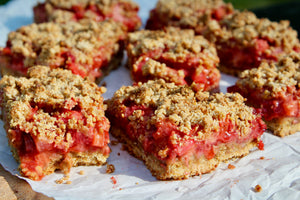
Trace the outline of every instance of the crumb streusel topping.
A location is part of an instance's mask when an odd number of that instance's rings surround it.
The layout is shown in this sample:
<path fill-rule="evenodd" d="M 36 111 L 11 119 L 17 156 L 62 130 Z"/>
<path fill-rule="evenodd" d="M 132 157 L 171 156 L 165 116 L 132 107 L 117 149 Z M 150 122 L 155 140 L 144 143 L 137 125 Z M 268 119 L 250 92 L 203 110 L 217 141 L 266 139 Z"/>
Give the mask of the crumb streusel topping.
<path fill-rule="evenodd" d="M 71 134 L 66 130 L 77 130 L 87 134 L 90 132 L 89 128 L 94 127 L 96 122 L 107 120 L 104 116 L 104 108 L 102 95 L 107 89 L 99 87 L 94 83 L 83 79 L 80 76 L 72 74 L 70 70 L 56 69 L 52 70 L 48 67 L 42 66 L 36 66 L 29 69 L 28 74 L 29 78 L 22 77 L 18 78 L 11 76 L 4 76 L 0 82 L 0 87 L 3 92 L 2 105 L 6 111 L 6 118 L 8 123 L 6 128 L 10 130 L 18 129 L 37 137 L 39 141 L 44 141 L 50 144 L 57 144 L 59 149 L 68 149 L 73 142 Z M 72 117 L 72 118 L 66 121 L 62 120 L 72 114 L 72 110 L 76 110 L 80 109 L 82 115 L 86 118 L 86 122 Z"/>
<path fill-rule="evenodd" d="M 297 32 L 290 27 L 289 21 L 285 20 L 278 22 L 273 22 L 268 19 L 264 18 L 261 19 L 257 18 L 255 14 L 249 11 L 245 11 L 241 12 L 237 11 L 234 14 L 227 16 L 222 20 L 220 22 L 212 21 L 208 24 L 208 32 L 205 33 L 211 42 L 217 42 L 215 41 L 222 42 L 228 43 L 229 47 L 232 41 L 230 39 L 235 38 L 233 39 L 243 46 L 248 46 L 255 45 L 255 39 L 258 38 L 266 39 L 277 47 L 281 47 L 285 50 L 292 50 L 295 46 L 300 47 L 299 41 L 297 37 Z"/>
<path fill-rule="evenodd" d="M 141 26 L 141 22 L 137 14 L 139 7 L 134 1 L 130 0 L 46 0 L 45 5 L 45 11 L 48 16 L 48 20 L 60 23 L 68 23 L 69 21 L 73 21 L 78 17 L 75 12 L 80 13 L 80 20 L 85 19 L 92 19 L 96 21 L 102 21 L 102 19 L 112 18 L 122 23 L 124 22 L 126 24 L 128 19 L 132 21 L 133 25 L 132 29 L 137 29 Z"/>
<path fill-rule="evenodd" d="M 131 0 L 48 0 L 46 1 L 50 3 L 55 7 L 67 9 L 71 9 L 73 5 L 79 5 L 83 7 L 86 7 L 90 5 L 96 5 L 99 9 L 100 10 L 104 12 L 110 11 L 110 7 L 114 4 L 121 3 L 126 2 L 124 3 L 129 3 L 138 8 L 138 5 L 134 2 Z"/>
<path fill-rule="evenodd" d="M 290 86 L 294 86 L 298 88 L 300 87 L 300 56 L 298 53 L 294 53 L 280 59 L 278 63 L 271 63 L 271 64 L 264 62 L 257 68 L 249 70 L 244 71 L 241 75 L 239 79 L 236 84 L 238 86 L 247 86 L 253 89 L 259 90 L 264 88 L 264 97 L 273 97 L 282 92 L 286 92 Z"/>
<path fill-rule="evenodd" d="M 59 67 L 65 64 L 61 54 L 65 52 L 71 53 L 74 59 L 76 63 L 80 63 L 82 65 L 90 65 L 94 63 L 93 55 L 97 55 L 97 51 L 102 47 L 111 43 L 116 44 L 112 52 L 119 47 L 117 43 L 124 36 L 124 32 L 118 24 L 112 21 L 96 22 L 90 21 L 86 21 L 82 23 L 70 22 L 66 24 L 58 24 L 51 22 L 39 24 L 33 24 L 19 28 L 17 31 L 11 32 L 8 36 L 8 42 L 12 52 L 23 55 L 25 57 L 24 64 L 27 68 L 36 64 Z M 79 65 L 79 68 L 84 71 L 86 70 L 84 67 Z M 112 55 L 106 54 L 110 56 Z"/>
<path fill-rule="evenodd" d="M 226 4 L 221 0 L 166 0 L 159 0 L 156 6 L 157 13 L 162 13 L 162 17 L 163 16 L 170 19 L 177 19 L 179 24 L 183 26 L 188 26 L 195 27 L 200 24 L 204 24 L 203 23 L 209 15 L 210 16 L 213 9 L 216 9 L 222 6 L 226 7 L 229 10 L 233 10 L 233 8 L 231 4 Z"/>
<path fill-rule="evenodd" d="M 160 50 L 164 50 L 164 53 L 167 53 L 169 57 L 173 57 L 175 60 L 181 57 L 185 58 L 184 57 L 189 54 L 197 54 L 201 52 L 212 58 L 217 62 L 219 61 L 217 55 L 216 50 L 212 44 L 206 40 L 203 36 L 195 35 L 195 32 L 192 30 L 181 30 L 177 28 L 169 28 L 165 31 L 157 31 L 143 30 L 129 34 L 127 44 L 128 42 L 127 50 L 134 56 L 138 56 L 146 53 L 156 49 Z"/>
<path fill-rule="evenodd" d="M 110 111 L 118 109 L 124 110 L 126 106 L 122 103 L 130 101 L 134 104 L 149 107 L 155 110 L 154 114 L 148 121 L 147 127 L 149 128 L 153 125 L 158 124 L 164 120 L 170 121 L 178 126 L 178 130 L 185 133 L 184 139 L 188 139 L 201 140 L 209 138 L 213 134 L 218 132 L 221 127 L 220 123 L 228 118 L 234 124 L 237 131 L 240 136 L 245 136 L 249 134 L 251 127 L 251 121 L 257 117 L 253 114 L 253 108 L 249 107 L 244 104 L 244 98 L 237 93 L 228 93 L 226 94 L 218 93 L 210 95 L 208 92 L 198 92 L 196 93 L 188 87 L 184 86 L 177 86 L 173 83 L 167 83 L 163 80 L 158 80 L 156 81 L 149 81 L 143 84 L 139 83 L 135 86 L 124 86 L 116 92 L 113 98 L 107 102 L 110 107 Z M 143 110 L 136 109 L 133 114 L 127 118 L 138 127 L 139 120 L 143 120 L 141 117 Z M 199 125 L 204 128 L 199 130 L 196 133 L 191 133 L 192 128 L 195 125 Z M 176 138 L 173 138 L 175 143 L 180 137 Z M 122 104 L 121 108 L 118 104 Z M 122 116 L 122 113 L 118 112 Z"/>

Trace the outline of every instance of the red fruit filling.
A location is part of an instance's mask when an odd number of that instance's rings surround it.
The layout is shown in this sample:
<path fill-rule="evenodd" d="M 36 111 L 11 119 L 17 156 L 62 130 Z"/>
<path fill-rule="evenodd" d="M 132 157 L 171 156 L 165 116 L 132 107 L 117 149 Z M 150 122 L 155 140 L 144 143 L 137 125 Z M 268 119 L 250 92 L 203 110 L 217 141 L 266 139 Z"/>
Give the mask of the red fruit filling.
<path fill-rule="evenodd" d="M 84 124 L 87 129 L 83 130 L 69 129 L 67 125 L 65 133 L 70 133 L 72 142 L 70 143 L 66 141 L 68 136 L 65 136 L 65 140 L 58 144 L 53 142 L 53 140 L 43 140 L 39 139 L 38 134 L 36 135 L 30 134 L 30 131 L 23 129 L 25 128 L 20 127 L 10 131 L 8 135 L 9 139 L 12 143 L 11 144 L 17 151 L 21 165 L 21 169 L 27 169 L 21 172 L 25 174 L 23 175 L 30 177 L 31 174 L 36 174 L 37 176 L 36 180 L 41 180 L 46 175 L 42 170 L 43 168 L 47 168 L 52 160 L 56 158 L 56 160 L 61 160 L 61 166 L 66 164 L 72 166 L 72 164 L 68 157 L 68 153 L 89 152 L 100 152 L 105 155 L 109 154 L 110 150 L 107 145 L 109 141 L 109 121 L 104 117 L 100 120 L 94 123 L 93 126 L 89 126 L 86 118 L 78 106 L 71 110 L 66 109 L 54 110 L 49 107 L 41 105 L 36 105 L 32 107 L 32 113 L 27 116 L 27 121 L 33 123 L 39 123 L 33 119 L 38 109 L 42 109 L 42 110 L 58 120 L 66 123 L 70 120 L 78 120 Z M 71 106 L 72 102 L 65 102 Z M 59 138 L 59 135 L 55 136 Z"/>
<path fill-rule="evenodd" d="M 74 17 L 73 20 L 76 21 L 80 20 L 86 17 L 85 15 L 88 11 L 89 12 L 93 13 L 95 17 L 94 16 L 93 20 L 98 21 L 103 21 L 106 19 L 111 18 L 116 21 L 121 23 L 126 26 L 128 31 L 134 31 L 136 28 L 141 22 L 141 20 L 137 14 L 138 10 L 138 7 L 134 7 L 129 3 L 124 2 L 121 2 L 114 4 L 109 12 L 105 12 L 105 13 L 101 10 L 94 4 L 90 4 L 86 7 L 84 7 L 80 5 L 73 5 L 70 9 L 66 9 L 53 6 L 55 10 L 56 9 L 68 11 L 74 13 Z M 34 9 L 35 21 L 38 23 L 47 22 L 48 20 L 45 7 L 45 3 L 41 3 L 34 7 Z"/>
<path fill-rule="evenodd" d="M 201 125 L 194 125 L 189 133 L 187 134 L 178 130 L 178 126 L 167 119 L 158 122 L 150 127 L 147 122 L 154 115 L 155 109 L 150 107 L 133 105 L 128 99 L 124 104 L 124 106 L 118 116 L 113 116 L 113 113 L 110 117 L 112 124 L 113 124 L 125 130 L 130 139 L 141 144 L 146 154 L 151 154 L 155 156 L 160 160 L 170 163 L 174 162 L 176 158 L 184 157 L 188 160 L 191 155 L 195 155 L 199 157 L 204 155 L 207 160 L 212 159 L 218 151 L 219 144 L 237 144 L 242 146 L 251 141 L 259 140 L 258 138 L 262 135 L 266 127 L 262 120 L 257 118 L 250 122 L 251 126 L 251 131 L 248 135 L 243 137 L 238 134 L 237 126 L 231 122 L 230 118 L 227 118 L 223 121 L 219 122 L 220 127 L 219 131 L 212 133 L 209 139 L 202 140 L 186 139 L 188 134 L 192 138 L 202 129 Z M 129 116 L 137 110 L 141 110 L 143 120 L 139 120 L 139 127 L 136 127 L 130 120 Z M 263 143 L 259 141 L 258 146 L 259 149 L 263 149 Z M 177 138 L 175 143 L 171 141 L 173 137 Z M 162 149 L 166 149 L 162 155 L 161 151 Z"/>
<path fill-rule="evenodd" d="M 260 108 L 263 116 L 265 120 L 269 121 L 273 119 L 287 117 L 300 117 L 300 107 L 299 102 L 300 90 L 293 86 L 287 87 L 286 93 L 279 93 L 274 97 L 268 99 L 264 98 L 265 91 L 269 89 L 265 88 L 258 90 L 254 90 L 249 87 L 245 87 L 244 89 L 241 89 L 237 86 L 233 86 L 228 88 L 228 92 L 239 92 L 243 96 L 247 98 L 247 103 L 257 108 Z"/>
<path fill-rule="evenodd" d="M 133 65 L 138 66 L 133 68 L 132 73 L 133 78 L 137 82 L 146 82 L 156 77 L 149 75 L 147 76 L 143 75 L 142 68 L 150 58 L 161 63 L 166 64 L 167 72 L 166 78 L 176 76 L 176 80 L 171 81 L 178 85 L 193 85 L 194 89 L 198 91 L 200 90 L 207 91 L 215 89 L 219 86 L 220 74 L 216 68 L 216 64 L 219 61 L 210 60 L 205 53 L 194 55 L 196 54 L 189 54 L 184 57 L 177 57 L 175 58 L 168 53 L 168 48 L 164 49 L 156 49 L 146 53 L 142 55 L 137 58 L 131 57 L 131 61 L 128 63 L 133 63 Z M 179 69 L 182 73 L 180 74 Z M 158 78 L 163 78 L 162 76 Z"/>
<path fill-rule="evenodd" d="M 113 43 L 108 43 L 96 51 L 95 50 L 92 56 L 93 58 L 93 64 L 83 64 L 77 61 L 75 55 L 70 51 L 66 51 L 62 53 L 56 57 L 56 62 L 48 63 L 49 67 L 54 69 L 59 67 L 64 68 L 71 70 L 73 74 L 77 74 L 84 78 L 87 77 L 92 81 L 95 81 L 95 79 L 102 76 L 102 71 L 110 64 L 108 59 L 112 56 L 113 52 Z M 24 56 L 20 54 L 14 53 L 11 50 L 8 44 L 7 47 L 3 48 L 0 52 L 0 63 L 5 67 L 10 69 L 15 72 L 17 72 L 21 75 L 26 76 L 28 67 L 24 65 Z M 46 64 L 44 63 L 39 63 L 36 59 L 32 65 Z M 38 58 L 40 52 L 36 51 Z"/>
<path fill-rule="evenodd" d="M 197 34 L 202 34 L 203 29 L 204 29 L 203 25 L 200 25 L 196 27 L 194 27 L 187 25 L 179 25 L 180 18 L 175 16 L 174 15 L 171 19 L 167 16 L 165 16 L 160 13 L 155 9 L 154 9 L 150 11 L 150 17 L 147 22 L 146 27 L 146 29 L 157 30 L 163 29 L 163 28 L 171 25 L 172 26 L 180 26 L 181 28 L 194 29 Z M 230 14 L 232 13 L 232 9 L 228 9 L 224 6 L 221 6 L 221 7 L 211 10 L 211 14 L 207 17 L 210 19 L 218 21 L 222 20 L 225 16 Z M 206 10 L 200 10 L 194 14 L 197 16 L 201 16 L 204 15 L 205 11 Z"/>

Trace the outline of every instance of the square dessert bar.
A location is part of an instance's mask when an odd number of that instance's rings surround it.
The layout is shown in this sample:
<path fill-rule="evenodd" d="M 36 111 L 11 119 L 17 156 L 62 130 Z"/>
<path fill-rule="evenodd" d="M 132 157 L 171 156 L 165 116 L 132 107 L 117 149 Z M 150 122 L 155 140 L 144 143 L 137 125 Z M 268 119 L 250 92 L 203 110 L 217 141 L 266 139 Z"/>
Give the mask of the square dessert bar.
<path fill-rule="evenodd" d="M 67 174 L 72 166 L 87 165 L 100 165 L 105 163 L 110 153 L 109 142 L 109 130 L 110 124 L 104 113 L 105 105 L 104 107 L 102 95 L 105 91 L 105 88 L 99 87 L 94 83 L 84 79 L 77 75 L 72 74 L 69 70 L 57 69 L 52 70 L 48 67 L 42 66 L 34 66 L 28 70 L 28 78 L 22 77 L 4 76 L 0 82 L 0 99 L 2 111 L 2 118 L 7 135 L 9 144 L 16 160 L 20 163 L 19 170 L 22 176 L 35 180 L 41 180 L 44 176 L 52 173 L 58 169 Z"/>
<path fill-rule="evenodd" d="M 220 61 L 220 71 L 234 75 L 238 75 L 244 70 L 258 67 L 262 61 L 272 62 L 277 61 L 281 57 L 286 55 L 294 51 L 300 52 L 300 44 L 297 36 L 297 32 L 289 26 L 289 21 L 272 22 L 269 20 L 264 18 L 260 19 L 256 17 L 254 13 L 246 11 L 242 12 L 236 11 L 233 15 L 227 16 L 222 20 L 217 23 L 214 21 L 209 22 L 207 27 L 203 34 L 211 42 L 215 43 Z"/>
<path fill-rule="evenodd" d="M 218 65 L 219 61 L 216 50 L 213 45 L 200 35 L 195 35 L 194 30 L 181 30 L 177 28 L 169 28 L 163 31 L 155 30 L 143 30 L 132 33 L 130 33 L 126 42 L 127 46 L 128 64 L 131 70 L 133 80 L 137 82 L 147 82 L 148 80 L 161 78 L 168 82 L 173 82 L 179 85 L 191 85 L 195 90 L 218 91 L 219 89 L 220 71 L 215 67 Z"/>
<path fill-rule="evenodd" d="M 72 22 L 65 24 L 59 24 L 51 22 L 39 24 L 33 24 L 24 26 L 13 32 L 9 33 L 6 47 L 0 49 L 0 68 L 2 75 L 10 75 L 25 76 L 29 67 L 36 65 L 45 65 L 51 68 L 63 68 L 71 70 L 75 74 L 88 78 L 92 81 L 101 78 L 111 70 L 119 66 L 122 59 L 123 53 L 122 44 L 125 37 L 125 33 L 121 25 L 113 21 L 96 22 L 92 21 L 88 22 L 86 21 L 82 23 Z"/>
<path fill-rule="evenodd" d="M 127 146 L 128 151 L 144 162 L 153 175 L 162 180 L 171 179 L 184 179 L 190 176 L 198 175 L 209 172 L 216 168 L 218 164 L 229 159 L 246 155 L 252 148 L 257 147 L 263 150 L 263 144 L 260 138 L 265 129 L 265 125 L 260 116 L 255 109 L 245 105 L 243 97 L 237 93 L 233 94 L 229 93 L 228 94 L 216 93 L 210 95 L 208 92 L 195 92 L 187 86 L 177 86 L 173 83 L 166 83 L 163 79 L 154 81 L 151 80 L 143 84 L 140 82 L 133 86 L 124 86 L 116 92 L 112 98 L 108 101 L 108 109 L 106 113 L 111 123 L 111 133 Z"/>
<path fill-rule="evenodd" d="M 141 20 L 138 15 L 139 7 L 137 4 L 130 0 L 63 0 L 47 0 L 42 3 L 38 3 L 34 8 L 34 22 L 39 23 L 51 21 L 61 23 L 65 23 L 71 21 L 79 21 L 85 19 L 98 21 L 102 21 L 106 19 L 111 19 L 118 22 L 122 23 L 126 27 L 128 31 L 133 31 L 138 29 L 141 25 Z"/>
<path fill-rule="evenodd" d="M 147 22 L 146 27 L 148 29 L 154 30 L 158 30 L 169 26 L 173 26 L 182 28 L 187 29 L 194 29 L 197 34 L 201 34 L 203 30 L 206 26 L 208 22 L 212 20 L 217 21 L 222 20 L 225 16 L 234 12 L 233 6 L 229 3 L 225 3 L 221 0 L 158 0 L 155 8 L 150 12 L 150 16 Z"/>
<path fill-rule="evenodd" d="M 269 129 L 276 135 L 283 137 L 294 133 L 300 130 L 300 86 L 300 54 L 294 53 L 281 59 L 276 63 L 270 63 L 264 62 L 257 68 L 244 71 L 234 86 L 228 88 L 228 92 L 238 92 L 247 99 L 248 104 L 257 108 L 261 109 L 263 117 Z"/>

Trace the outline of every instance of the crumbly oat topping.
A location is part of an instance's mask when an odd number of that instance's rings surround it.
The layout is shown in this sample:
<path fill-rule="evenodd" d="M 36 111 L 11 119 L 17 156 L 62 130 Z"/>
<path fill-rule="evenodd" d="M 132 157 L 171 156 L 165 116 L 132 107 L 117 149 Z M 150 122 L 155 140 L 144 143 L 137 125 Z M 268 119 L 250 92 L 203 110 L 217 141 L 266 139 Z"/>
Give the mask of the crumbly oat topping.
<path fill-rule="evenodd" d="M 193 92 L 189 87 L 181 86 L 175 86 L 174 83 L 167 83 L 163 80 L 159 80 L 155 81 L 149 81 L 143 84 L 139 83 L 135 86 L 124 86 L 116 92 L 113 98 L 108 103 L 110 111 L 115 110 L 123 110 L 125 106 L 123 102 L 132 102 L 137 105 L 141 105 L 155 109 L 155 113 L 148 122 L 149 127 L 154 126 L 160 122 L 165 120 L 170 121 L 178 126 L 178 130 L 185 133 L 186 135 L 184 139 L 192 138 L 195 140 L 202 140 L 208 138 L 212 134 L 216 133 L 220 128 L 220 122 L 224 121 L 229 118 L 232 123 L 236 125 L 237 130 L 241 130 L 238 134 L 242 136 L 248 135 L 251 127 L 251 121 L 257 117 L 253 114 L 253 109 L 245 105 L 243 97 L 237 93 L 232 94 L 230 93 L 226 94 L 218 93 L 211 95 L 206 92 Z M 140 117 L 142 113 L 137 110 L 128 119 L 133 123 L 137 123 L 137 128 L 138 126 L 139 120 L 144 120 Z M 199 125 L 204 128 L 195 133 L 191 133 L 191 130 L 194 125 Z M 175 135 L 172 140 L 176 141 L 180 137 L 176 138 Z M 117 113 L 121 116 L 122 118 L 122 113 Z"/>
<path fill-rule="evenodd" d="M 45 0 L 45 10 L 48 20 L 61 23 L 65 23 L 76 19 L 76 14 L 73 12 L 76 10 L 83 12 L 81 17 L 84 19 L 92 19 L 97 21 L 101 21 L 98 14 L 104 15 L 104 18 L 112 18 L 114 14 L 116 19 L 122 21 L 121 16 L 133 20 L 135 28 L 137 29 L 140 27 L 141 23 L 137 15 L 139 8 L 138 4 L 130 0 Z M 93 11 L 88 9 L 91 7 L 95 7 Z M 97 9 L 97 12 L 94 10 Z"/>
<path fill-rule="evenodd" d="M 244 88 L 244 86 L 250 87 L 252 89 L 259 90 L 264 89 L 264 97 L 275 97 L 279 93 L 287 91 L 288 87 L 293 86 L 299 89 L 300 85 L 300 56 L 298 53 L 294 53 L 280 59 L 278 63 L 271 63 L 271 64 L 264 62 L 257 68 L 249 70 L 244 71 L 241 75 L 236 84 L 240 88 Z"/>
<path fill-rule="evenodd" d="M 297 32 L 290 27 L 289 21 L 283 20 L 279 22 L 273 22 L 268 19 L 264 18 L 261 19 L 257 18 L 255 14 L 249 11 L 245 11 L 241 12 L 237 11 L 234 14 L 227 16 L 219 22 L 211 21 L 208 25 L 208 29 L 204 34 L 208 37 L 210 41 L 215 42 L 217 41 L 221 43 L 225 42 L 230 46 L 231 41 L 232 37 L 239 44 L 243 46 L 251 46 L 255 45 L 255 38 L 265 39 L 277 47 L 281 47 L 285 50 L 292 50 L 295 46 L 299 47 L 299 41 L 297 37 Z"/>
<path fill-rule="evenodd" d="M 131 0 L 46 0 L 46 3 L 49 3 L 53 5 L 54 7 L 59 8 L 70 9 L 75 5 L 79 5 L 83 7 L 86 7 L 90 5 L 97 5 L 100 10 L 103 10 L 105 8 L 111 7 L 111 5 L 118 3 L 123 3 L 123 2 L 132 4 L 133 7 L 133 5 L 137 7 L 139 6 L 134 2 Z"/>
<path fill-rule="evenodd" d="M 104 108 L 102 95 L 107 89 L 99 87 L 94 83 L 83 79 L 79 76 L 71 74 L 71 71 L 59 69 L 50 70 L 50 68 L 43 66 L 36 66 L 29 69 L 28 74 L 29 78 L 22 77 L 18 78 L 11 76 L 4 76 L 0 82 L 0 90 L 2 91 L 1 106 L 4 108 L 8 127 L 6 127 L 9 131 L 18 129 L 27 133 L 30 133 L 33 138 L 37 138 L 39 142 L 46 142 L 50 144 L 58 145 L 58 148 L 68 149 L 73 142 L 72 135 L 66 130 L 77 130 L 88 134 L 91 128 L 95 126 L 95 122 L 108 120 L 104 116 Z M 80 109 L 80 113 L 86 118 L 86 125 L 82 120 L 72 116 L 68 116 L 73 112 L 61 112 L 62 110 L 71 111 L 75 109 Z M 71 118 L 65 122 L 62 118 Z"/>
<path fill-rule="evenodd" d="M 117 52 L 119 45 L 117 44 L 120 38 L 124 37 L 124 32 L 118 24 L 112 21 L 97 22 L 87 21 L 82 23 L 70 22 L 66 24 L 57 24 L 52 22 L 39 24 L 33 24 L 19 28 L 17 31 L 11 32 L 8 36 L 8 41 L 11 47 L 12 53 L 20 54 L 25 57 L 24 63 L 25 67 L 29 67 L 35 65 L 35 64 L 60 67 L 58 66 L 64 66 L 66 61 L 62 57 L 62 53 L 70 53 L 73 57 L 68 59 L 75 59 L 75 62 L 80 64 L 79 69 L 86 71 L 83 65 L 90 65 L 94 63 L 93 56 L 96 56 L 100 48 L 109 45 L 107 44 L 112 44 L 113 48 L 107 55 L 109 60 L 112 53 Z"/>
<path fill-rule="evenodd" d="M 197 54 L 202 52 L 213 58 L 216 57 L 214 60 L 218 60 L 216 51 L 213 45 L 206 40 L 203 36 L 196 36 L 193 30 L 182 30 L 175 28 L 169 28 L 165 31 L 157 31 L 143 30 L 132 33 L 129 34 L 127 42 L 128 43 L 127 50 L 131 55 L 136 56 L 149 52 L 156 49 L 160 50 L 164 49 L 168 56 L 176 58 L 183 57 L 188 54 Z"/>
<path fill-rule="evenodd" d="M 181 79 L 185 77 L 184 71 L 183 69 L 175 71 L 170 72 L 170 68 L 164 63 L 161 63 L 150 58 L 148 58 L 148 59 L 144 65 L 142 67 L 142 72 L 143 76 L 151 76 L 156 78 L 154 79 L 159 79 L 161 78 L 167 81 L 168 82 L 173 82 L 178 85 L 181 85 Z M 133 66 L 133 70 L 137 71 L 139 66 L 135 64 Z M 142 56 L 141 59 L 143 59 Z"/>
<path fill-rule="evenodd" d="M 176 19 L 176 23 L 183 26 L 187 26 L 196 27 L 197 25 L 205 23 L 205 22 L 211 14 L 212 11 L 222 6 L 226 7 L 229 10 L 233 10 L 232 4 L 226 4 L 221 0 L 159 0 L 156 6 L 156 14 L 160 14 L 164 18 L 172 20 Z"/>

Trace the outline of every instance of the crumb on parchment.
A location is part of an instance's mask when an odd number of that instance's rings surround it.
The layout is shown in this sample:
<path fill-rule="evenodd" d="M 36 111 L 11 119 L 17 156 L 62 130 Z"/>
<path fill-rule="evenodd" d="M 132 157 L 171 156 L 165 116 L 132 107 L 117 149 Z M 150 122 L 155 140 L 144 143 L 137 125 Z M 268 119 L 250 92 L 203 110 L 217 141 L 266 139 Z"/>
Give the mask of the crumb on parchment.
<path fill-rule="evenodd" d="M 254 189 L 255 189 L 255 192 L 261 192 L 262 191 L 262 187 L 258 184 L 257 184 Z"/>
<path fill-rule="evenodd" d="M 107 166 L 106 173 L 109 174 L 113 173 L 115 170 L 115 166 L 112 164 L 108 164 Z"/>

